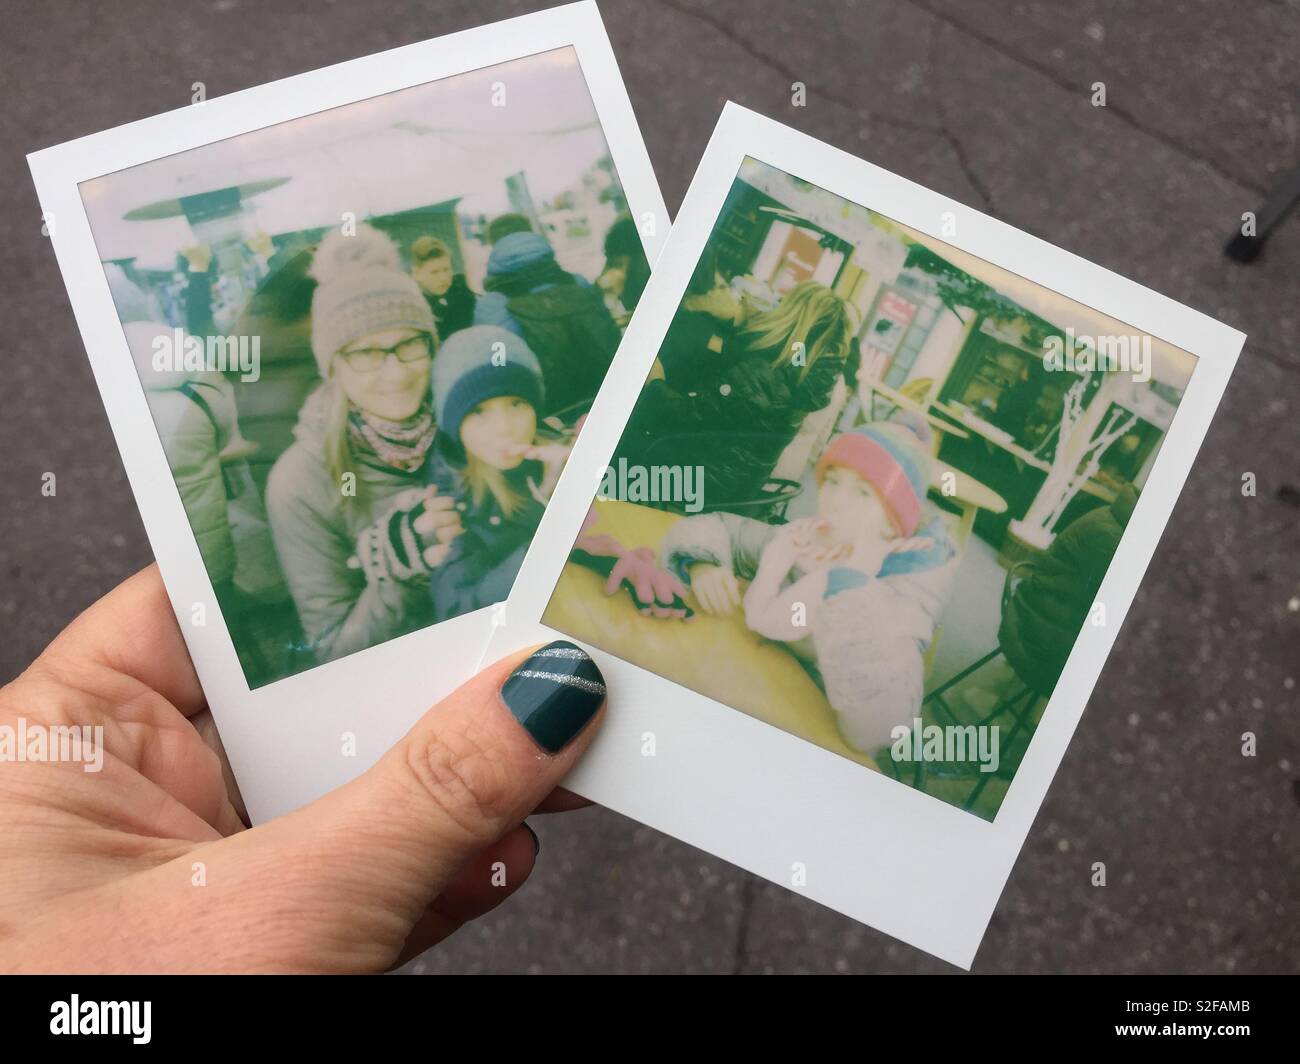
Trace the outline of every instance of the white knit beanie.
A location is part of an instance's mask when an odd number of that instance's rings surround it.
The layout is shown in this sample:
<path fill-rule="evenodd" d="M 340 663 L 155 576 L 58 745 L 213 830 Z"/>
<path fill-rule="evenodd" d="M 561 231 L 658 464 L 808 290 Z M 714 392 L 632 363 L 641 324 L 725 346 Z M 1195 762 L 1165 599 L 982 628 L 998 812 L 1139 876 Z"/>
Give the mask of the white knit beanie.
<path fill-rule="evenodd" d="M 310 273 L 318 283 L 312 302 L 312 346 L 321 376 L 328 379 L 332 357 L 340 348 L 369 333 L 401 328 L 416 328 L 436 335 L 436 325 L 431 310 L 416 282 L 404 272 L 398 250 L 388 237 L 364 223 L 351 236 L 335 230 L 322 241 L 314 256 Z"/>

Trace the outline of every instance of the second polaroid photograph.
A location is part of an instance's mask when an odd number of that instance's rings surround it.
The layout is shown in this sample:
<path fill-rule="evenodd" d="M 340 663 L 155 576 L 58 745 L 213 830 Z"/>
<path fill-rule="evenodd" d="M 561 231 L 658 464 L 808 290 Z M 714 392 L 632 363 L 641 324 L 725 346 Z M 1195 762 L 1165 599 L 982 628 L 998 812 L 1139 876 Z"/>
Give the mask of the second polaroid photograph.
<path fill-rule="evenodd" d="M 1071 255 L 747 110 L 727 105 L 621 353 L 598 400 L 491 652 L 560 633 L 593 650 L 619 707 L 573 780 L 574 789 L 957 961 L 967 963 L 1135 590 L 1240 348 L 1241 335 Z"/>

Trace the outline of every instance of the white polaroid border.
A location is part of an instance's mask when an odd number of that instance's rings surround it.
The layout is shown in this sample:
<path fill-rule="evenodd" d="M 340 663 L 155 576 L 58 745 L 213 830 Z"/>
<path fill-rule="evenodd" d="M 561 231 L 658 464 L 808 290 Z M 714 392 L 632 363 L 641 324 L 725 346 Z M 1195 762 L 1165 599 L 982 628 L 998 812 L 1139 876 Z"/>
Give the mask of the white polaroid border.
<path fill-rule="evenodd" d="M 609 707 L 602 729 L 565 787 L 964 968 L 969 968 L 994 907 L 1109 652 L 1226 386 L 1245 337 L 1215 320 L 981 213 L 740 106 L 726 104 L 660 259 L 540 526 L 486 655 L 495 658 L 517 647 L 571 636 L 543 625 L 540 620 L 701 252 L 747 155 L 1015 273 L 1184 349 L 1199 360 L 1098 596 L 1109 607 L 1107 627 L 1084 627 L 994 823 L 980 818 L 589 645 L 608 683 Z M 940 232 L 946 211 L 956 216 L 956 239 Z M 655 757 L 642 756 L 646 732 L 655 735 Z M 806 870 L 806 885 L 792 886 L 795 867 Z"/>
<path fill-rule="evenodd" d="M 221 97 L 33 153 L 28 159 L 60 269 L 146 531 L 253 822 L 286 813 L 352 778 L 373 763 L 434 703 L 470 676 L 492 631 L 492 609 L 475 611 L 250 691 L 220 613 L 124 337 L 78 189 L 79 183 L 180 152 L 348 104 L 569 45 L 574 47 L 632 215 L 638 219 L 647 256 L 653 265 L 668 233 L 669 217 L 595 0 L 583 1 L 375 54 Z M 193 606 L 206 604 L 206 626 L 192 624 Z M 342 756 L 346 734 L 355 737 L 356 756 Z"/>

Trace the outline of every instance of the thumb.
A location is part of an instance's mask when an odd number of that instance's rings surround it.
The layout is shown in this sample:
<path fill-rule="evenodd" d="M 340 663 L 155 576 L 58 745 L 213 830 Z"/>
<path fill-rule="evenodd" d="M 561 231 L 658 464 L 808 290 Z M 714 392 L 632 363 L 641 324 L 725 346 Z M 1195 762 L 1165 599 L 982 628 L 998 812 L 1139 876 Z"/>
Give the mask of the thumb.
<path fill-rule="evenodd" d="M 483 670 L 434 707 L 367 773 L 298 811 L 217 843 L 233 879 L 250 878 L 246 918 L 255 921 L 273 955 L 253 959 L 276 969 L 310 967 L 383 970 L 396 961 L 408 937 L 438 939 L 455 930 L 460 918 L 446 920 L 430 910 L 440 894 L 456 895 L 460 913 L 476 907 L 463 901 L 467 892 L 492 895 L 476 903 L 481 913 L 503 899 L 518 883 L 460 882 L 458 873 L 486 870 L 480 856 L 509 834 L 554 790 L 592 739 L 605 699 L 604 679 L 591 657 L 570 642 L 557 641 L 535 650 L 519 652 Z M 441 932 L 428 936 L 430 919 Z"/>

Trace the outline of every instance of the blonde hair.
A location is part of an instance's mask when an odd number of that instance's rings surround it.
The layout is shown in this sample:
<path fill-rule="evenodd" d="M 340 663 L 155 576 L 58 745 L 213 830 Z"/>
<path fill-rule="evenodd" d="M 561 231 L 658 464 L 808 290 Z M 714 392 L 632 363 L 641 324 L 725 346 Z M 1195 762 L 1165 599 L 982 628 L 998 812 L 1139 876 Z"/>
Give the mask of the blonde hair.
<path fill-rule="evenodd" d="M 806 281 L 797 285 L 773 308 L 755 315 L 742 329 L 743 335 L 750 337 L 749 350 L 779 349 L 779 353 L 772 363 L 773 367 L 791 364 L 798 346 L 802 345 L 805 360 L 801 368 L 800 381 L 804 378 L 815 363 L 823 357 L 847 358 L 852 332 L 852 322 L 845 302 L 826 286 L 817 282 Z"/>
<path fill-rule="evenodd" d="M 442 240 L 435 236 L 427 235 L 416 240 L 411 246 L 411 254 L 415 263 L 420 264 L 429 260 L 446 258 L 450 259 L 452 255 L 450 247 Z"/>
<path fill-rule="evenodd" d="M 502 512 L 504 518 L 509 519 L 526 503 L 525 497 L 510 487 L 501 470 L 483 461 L 467 450 L 466 455 L 465 479 L 470 489 L 473 505 L 478 508 L 486 495 L 491 494 Z"/>
<path fill-rule="evenodd" d="M 356 489 L 355 495 L 342 494 L 345 509 L 353 509 L 361 504 L 361 496 L 365 490 L 363 480 L 357 473 L 349 428 L 349 399 L 332 373 L 321 387 L 324 392 L 324 458 L 327 469 L 334 485 L 341 489 L 345 474 L 352 474 Z"/>

